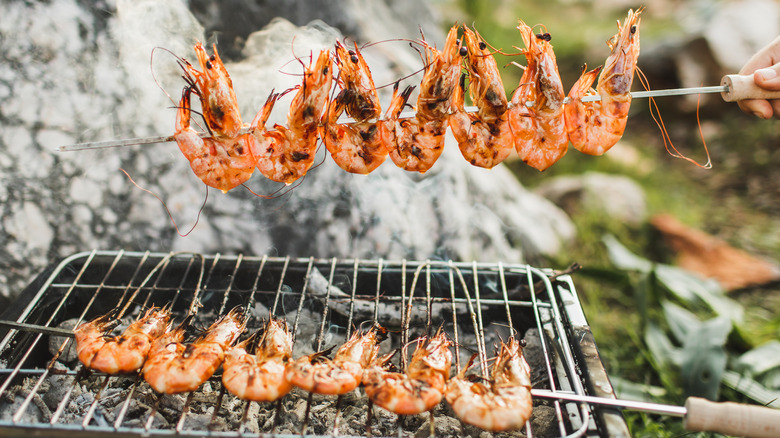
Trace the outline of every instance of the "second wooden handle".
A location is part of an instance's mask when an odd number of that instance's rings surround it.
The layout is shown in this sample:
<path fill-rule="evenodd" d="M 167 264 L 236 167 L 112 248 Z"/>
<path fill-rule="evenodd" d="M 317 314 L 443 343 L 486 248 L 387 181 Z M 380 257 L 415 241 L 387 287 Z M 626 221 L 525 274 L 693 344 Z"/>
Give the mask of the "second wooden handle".
<path fill-rule="evenodd" d="M 754 81 L 753 75 L 734 75 L 725 75 L 721 81 L 721 85 L 729 87 L 727 91 L 721 93 L 723 99 L 727 102 L 735 102 L 745 100 L 758 99 L 763 100 L 780 99 L 780 91 L 768 91 L 757 86 Z"/>
<path fill-rule="evenodd" d="M 687 411 L 684 420 L 684 427 L 690 431 L 705 431 L 722 433 L 729 435 L 758 438 L 776 438 L 780 436 L 780 410 L 766 407 L 726 402 L 719 403 L 696 397 L 689 397 L 686 401 L 685 407 Z"/>

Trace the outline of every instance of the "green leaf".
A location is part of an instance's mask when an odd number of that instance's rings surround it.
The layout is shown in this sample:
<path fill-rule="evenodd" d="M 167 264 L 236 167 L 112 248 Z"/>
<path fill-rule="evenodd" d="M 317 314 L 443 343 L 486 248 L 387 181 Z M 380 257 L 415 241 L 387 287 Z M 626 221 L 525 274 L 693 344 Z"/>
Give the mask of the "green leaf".
<path fill-rule="evenodd" d="M 682 350 L 681 377 L 683 382 L 683 389 L 688 396 L 704 397 L 713 400 L 717 399 L 721 379 L 726 368 L 727 358 L 724 346 L 732 327 L 731 321 L 724 317 L 716 317 L 699 324 L 688 331 Z"/>
<path fill-rule="evenodd" d="M 659 368 L 657 372 L 662 373 L 672 365 L 680 368 L 683 361 L 682 351 L 674 345 L 660 327 L 653 323 L 649 323 L 646 329 L 644 338 L 651 355 L 655 360 Z"/>
<path fill-rule="evenodd" d="M 653 263 L 648 260 L 635 255 L 624 246 L 611 234 L 606 234 L 603 238 L 603 243 L 605 244 L 610 260 L 617 268 L 625 270 L 631 270 L 648 273 L 653 267 Z"/>
<path fill-rule="evenodd" d="M 734 364 L 734 368 L 739 371 L 746 373 L 751 376 L 758 376 L 773 370 L 780 369 L 780 341 L 776 340 L 772 340 L 753 349 L 748 351 L 737 358 Z"/>
<path fill-rule="evenodd" d="M 693 313 L 665 299 L 661 304 L 663 309 L 666 320 L 673 335 L 678 342 L 683 343 L 689 333 L 697 329 L 702 323 Z"/>

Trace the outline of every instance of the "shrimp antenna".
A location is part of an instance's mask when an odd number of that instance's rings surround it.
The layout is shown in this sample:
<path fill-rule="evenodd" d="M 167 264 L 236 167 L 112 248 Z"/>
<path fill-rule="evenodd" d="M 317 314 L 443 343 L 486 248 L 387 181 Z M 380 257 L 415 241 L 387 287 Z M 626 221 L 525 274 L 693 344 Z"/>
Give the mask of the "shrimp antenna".
<path fill-rule="evenodd" d="M 158 87 L 169 99 L 172 103 L 176 104 L 175 100 L 172 97 L 164 88 L 159 81 L 156 76 L 153 67 L 154 58 L 156 50 L 161 50 L 166 52 L 170 54 L 175 58 L 180 66 L 184 63 L 189 64 L 185 59 L 177 55 L 170 50 L 163 47 L 157 46 L 152 49 L 150 56 L 150 69 L 153 80 Z"/>
<path fill-rule="evenodd" d="M 520 52 L 516 53 L 506 53 L 502 51 L 504 49 L 496 48 L 485 40 L 476 28 L 476 25 L 472 23 L 472 28 L 477 37 L 488 47 L 493 51 L 488 55 L 477 55 L 483 57 L 492 56 L 498 53 L 505 56 L 514 56 L 523 55 Z"/>
<path fill-rule="evenodd" d="M 651 116 L 661 131 L 665 148 L 669 154 L 673 157 L 682 159 L 704 169 L 712 169 L 711 159 L 703 133 L 699 114 L 701 95 L 697 100 L 696 114 L 698 129 L 707 159 L 706 163 L 701 164 L 695 160 L 684 155 L 675 147 L 664 124 L 659 108 L 653 97 L 649 97 L 649 107 Z M 649 82 L 645 74 L 637 67 L 637 76 L 644 89 L 649 91 Z"/>
<path fill-rule="evenodd" d="M 158 195 L 150 190 L 140 186 L 123 168 L 118 169 L 125 174 L 125 175 L 135 187 L 154 196 L 163 206 L 171 221 L 177 233 L 181 237 L 187 237 L 192 232 L 199 222 L 200 217 L 204 209 L 208 199 L 208 186 L 206 186 L 206 194 L 203 203 L 198 211 L 195 222 L 189 230 L 184 233 L 181 232 L 170 210 L 164 200 Z"/>

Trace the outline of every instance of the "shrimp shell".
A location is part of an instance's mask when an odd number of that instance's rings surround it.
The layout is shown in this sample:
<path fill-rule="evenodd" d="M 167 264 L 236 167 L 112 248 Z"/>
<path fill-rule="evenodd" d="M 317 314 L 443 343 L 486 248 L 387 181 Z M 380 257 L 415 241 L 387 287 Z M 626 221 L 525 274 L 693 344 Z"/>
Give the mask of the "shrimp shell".
<path fill-rule="evenodd" d="M 603 69 L 599 68 L 589 71 L 585 67 L 582 74 L 569 93 L 569 102 L 566 106 L 565 113 L 566 128 L 569 139 L 574 147 L 584 153 L 592 155 L 601 155 L 617 143 L 623 135 L 625 128 L 632 98 L 630 92 L 640 48 L 640 39 L 639 32 L 641 8 L 635 12 L 630 9 L 622 26 L 618 20 L 618 32 L 607 43 L 611 50 Z M 599 93 L 601 101 L 582 103 L 582 97 Z M 595 91 L 590 87 L 601 70 Z"/>
<path fill-rule="evenodd" d="M 171 394 L 193 391 L 210 378 L 223 361 L 226 349 L 235 341 L 244 329 L 245 321 L 240 308 L 235 308 L 210 326 L 200 337 L 190 344 L 182 344 L 187 320 L 174 330 L 164 335 L 156 340 L 150 352 L 149 357 L 143 368 L 144 379 L 157 392 Z"/>
<path fill-rule="evenodd" d="M 170 312 L 168 308 L 152 308 L 148 310 L 143 317 L 132 323 L 120 336 L 111 337 L 103 334 L 119 322 L 111 319 L 111 314 L 104 315 L 88 322 L 83 323 L 74 330 L 78 356 L 83 365 L 91 369 L 109 374 L 131 373 L 140 369 L 144 364 L 154 340 L 165 332 L 168 327 L 170 319 Z"/>
<path fill-rule="evenodd" d="M 377 359 L 364 373 L 363 382 L 367 396 L 371 399 L 373 403 L 396 414 L 407 415 L 419 414 L 430 410 L 439 404 L 444 395 L 452 360 L 452 354 L 449 349 L 451 343 L 444 333 L 440 331 L 433 338 L 420 340 L 409 364 L 405 374 L 388 372 L 385 368 L 392 354 L 386 355 Z"/>
<path fill-rule="evenodd" d="M 272 318 L 267 324 L 259 345 L 257 355 L 249 354 L 246 350 L 247 345 L 254 342 L 259 332 L 229 350 L 226 354 L 223 369 L 222 381 L 227 390 L 241 399 L 262 402 L 274 401 L 284 396 L 292 389 L 292 385 L 286 378 L 286 366 L 292 355 L 292 348 L 293 340 L 283 320 Z"/>
<path fill-rule="evenodd" d="M 248 133 L 235 137 L 221 137 L 201 138 L 198 134 L 190 125 L 190 97 L 192 89 L 188 87 L 183 92 L 176 120 L 176 130 L 174 137 L 180 150 L 190 163 L 192 171 L 207 185 L 218 189 L 225 193 L 250 179 L 255 169 L 255 160 L 250 147 L 251 137 Z"/>
<path fill-rule="evenodd" d="M 531 416 L 532 408 L 530 369 L 522 354 L 522 346 L 513 337 L 506 344 L 502 343 L 501 350 L 493 367 L 490 384 L 472 381 L 465 377 L 466 367 L 461 374 L 448 383 L 445 397 L 459 418 L 464 422 L 492 432 L 516 430 L 522 428 Z"/>
<path fill-rule="evenodd" d="M 532 28 L 520 21 L 518 27 L 526 47 L 523 51 L 528 62 L 519 86 L 513 95 L 508 113 L 515 146 L 519 156 L 527 164 L 541 171 L 547 169 L 565 155 L 569 146 L 564 117 L 564 91 L 552 46 L 543 35 L 536 36 Z M 534 102 L 532 107 L 527 106 L 527 102 Z"/>
<path fill-rule="evenodd" d="M 356 331 L 350 338 L 337 352 L 332 360 L 323 357 L 322 352 L 302 357 L 288 365 L 286 377 L 294 385 L 312 393 L 332 395 L 344 394 L 353 390 L 361 383 L 364 369 L 375 360 L 378 350 L 378 328 L 374 326 L 362 335 Z"/>
<path fill-rule="evenodd" d="M 209 130 L 217 136 L 231 138 L 236 137 L 242 127 L 242 123 L 237 100 L 233 87 L 232 81 L 219 55 L 215 43 L 213 47 L 214 53 L 211 57 L 199 41 L 194 47 L 202 71 L 198 70 L 185 60 L 181 60 L 180 64 L 184 71 L 184 79 L 200 98 L 203 116 L 208 126 Z"/>

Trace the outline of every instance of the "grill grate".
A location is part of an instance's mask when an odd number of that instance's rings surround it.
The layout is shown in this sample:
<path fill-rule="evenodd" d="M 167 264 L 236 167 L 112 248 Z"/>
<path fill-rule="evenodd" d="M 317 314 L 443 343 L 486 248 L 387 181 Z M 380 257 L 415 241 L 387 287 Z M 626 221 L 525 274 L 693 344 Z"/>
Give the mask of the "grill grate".
<path fill-rule="evenodd" d="M 40 276 L 2 319 L 43 327 L 69 327 L 117 308 L 126 319 L 137 317 L 147 306 L 171 304 L 178 319 L 195 312 L 203 327 L 235 306 L 244 306 L 250 315 L 249 332 L 260 326 L 268 315 L 285 316 L 294 333 L 294 357 L 343 343 L 353 329 L 375 320 L 392 332 L 385 348 L 399 347 L 442 326 L 454 340 L 455 373 L 476 353 L 485 368 L 495 343 L 513 333 L 527 339 L 526 357 L 532 366 L 534 387 L 614 398 L 570 278 L 524 265 L 449 262 L 278 258 L 170 253 L 94 251 L 73 255 Z M 30 327 L 0 330 L 0 435 L 95 436 L 108 433 L 131 436 L 209 435 L 230 437 L 256 433 L 298 437 L 303 433 L 319 436 L 348 435 L 414 436 L 433 431 L 437 434 L 479 435 L 479 430 L 455 421 L 445 401 L 428 415 L 401 417 L 358 403 L 365 395 L 359 390 L 341 397 L 312 396 L 297 390 L 275 404 L 244 402 L 225 392 L 217 375 L 195 392 L 183 395 L 156 395 L 139 376 L 110 376 L 87 372 L 73 359 L 72 338 L 55 336 Z M 629 436 L 620 412 L 582 403 L 535 400 L 534 414 L 522 433 L 528 436 Z M 454 428 L 449 432 L 439 429 L 448 425 Z M 402 369 L 408 357 L 401 355 Z"/>

